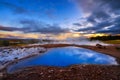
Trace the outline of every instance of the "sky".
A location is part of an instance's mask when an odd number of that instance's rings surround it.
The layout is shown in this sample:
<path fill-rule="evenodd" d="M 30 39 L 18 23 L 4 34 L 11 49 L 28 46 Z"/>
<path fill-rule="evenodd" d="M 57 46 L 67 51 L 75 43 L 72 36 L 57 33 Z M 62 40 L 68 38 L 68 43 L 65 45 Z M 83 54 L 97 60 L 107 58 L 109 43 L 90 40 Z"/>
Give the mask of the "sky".
<path fill-rule="evenodd" d="M 87 35 L 88 34 L 120 34 L 120 0 L 0 0 L 0 37 L 3 38 L 3 37 L 8 38 L 52 38 L 56 38 L 63 39 L 70 37 L 80 37 L 82 33 L 83 34 Z"/>

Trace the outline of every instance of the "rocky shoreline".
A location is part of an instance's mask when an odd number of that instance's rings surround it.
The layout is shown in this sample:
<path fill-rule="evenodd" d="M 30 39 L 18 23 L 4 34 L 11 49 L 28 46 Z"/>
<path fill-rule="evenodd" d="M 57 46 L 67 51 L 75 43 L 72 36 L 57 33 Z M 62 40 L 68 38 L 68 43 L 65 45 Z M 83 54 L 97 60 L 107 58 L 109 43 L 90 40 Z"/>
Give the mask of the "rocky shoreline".
<path fill-rule="evenodd" d="M 120 65 L 117 66 L 113 65 L 105 65 L 107 66 L 103 65 L 73 65 L 71 66 L 62 68 L 60 67 L 52 67 L 44 66 L 30 67 L 14 73 L 12 74 L 8 74 L 7 77 L 4 77 L 3 80 L 19 80 L 17 79 L 22 80 L 36 80 L 34 79 L 39 80 L 120 80 Z"/>
<path fill-rule="evenodd" d="M 113 66 L 109 65 L 108 66 L 104 65 L 100 66 L 102 65 L 75 65 L 68 67 L 64 68 L 52 67 L 46 67 L 48 66 L 41 67 L 43 66 L 35 67 L 27 68 L 19 72 L 17 72 L 13 74 L 7 74 L 6 72 L 6 68 L 3 69 L 5 70 L 1 70 L 0 75 L 0 80 L 2 79 L 3 80 L 19 80 L 17 79 L 22 80 L 34 80 L 35 76 L 33 73 L 35 73 L 37 75 L 41 72 L 42 69 L 45 70 L 44 72 L 50 71 L 48 70 L 49 68 L 54 70 L 57 71 L 56 74 L 51 74 L 53 73 L 49 74 L 52 76 L 51 78 L 47 77 L 48 75 L 44 75 L 43 74 L 44 78 L 41 78 L 41 75 L 37 76 L 38 79 L 39 80 L 94 80 L 92 79 L 97 80 L 118 80 L 120 79 L 119 75 L 120 77 L 120 65 Z M 99 48 L 95 46 L 78 45 L 68 44 L 47 44 L 43 45 L 36 45 L 27 47 L 27 48 L 34 47 L 44 47 L 46 49 L 54 48 L 59 47 L 63 47 L 72 46 L 81 47 L 93 50 L 99 52 L 110 55 L 116 57 L 117 62 L 120 64 L 120 51 L 115 48 L 119 46 L 120 46 L 120 45 L 106 46 L 105 47 L 107 48 Z M 59 69 L 65 70 L 66 72 L 61 74 L 60 72 L 59 74 Z M 71 67 L 77 71 L 76 75 L 73 70 L 71 70 Z M 99 69 L 101 71 L 100 76 L 95 74 L 99 73 Z M 86 76 L 76 76 L 80 74 L 83 75 L 83 74 Z M 59 75 L 63 77 L 56 76 L 58 77 L 56 79 L 55 75 Z M 93 73 L 90 73 L 90 76 L 88 76 L 89 74 L 87 73 L 92 72 L 93 69 Z M 108 74 L 112 76 L 109 78 L 107 78 L 108 76 Z M 105 75 L 105 77 L 103 77 L 102 73 L 106 74 Z M 97 76 L 95 77 L 88 78 L 91 76 Z M 83 67 L 85 66 L 85 73 Z M 23 59 L 18 59 L 20 60 L 25 59 L 25 58 L 21 58 Z M 78 68 L 78 66 L 80 68 L 80 72 Z M 19 60 L 15 60 L 14 62 L 18 61 Z M 69 73 L 69 68 L 71 71 Z M 72 75 L 74 77 L 69 77 Z M 95 78 L 98 76 L 100 78 Z M 25 57 L 27 58 L 29 57 Z M 98 69 L 98 73 L 97 71 Z M 49 73 L 45 73 L 47 74 Z M 30 75 L 32 76 L 29 76 Z M 19 77 L 20 76 L 22 77 Z M 112 77 L 113 76 L 115 77 Z M 29 79 L 26 79 L 27 78 Z"/>

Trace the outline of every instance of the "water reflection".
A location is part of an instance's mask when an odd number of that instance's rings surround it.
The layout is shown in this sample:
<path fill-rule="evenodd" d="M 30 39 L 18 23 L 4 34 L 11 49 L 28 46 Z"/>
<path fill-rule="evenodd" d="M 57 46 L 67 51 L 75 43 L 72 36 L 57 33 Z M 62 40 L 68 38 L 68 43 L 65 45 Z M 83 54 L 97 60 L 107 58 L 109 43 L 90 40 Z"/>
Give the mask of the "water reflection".
<path fill-rule="evenodd" d="M 45 53 L 46 54 L 41 55 L 31 58 L 21 61 L 16 64 L 13 65 L 8 68 L 8 72 L 11 72 L 17 70 L 17 69 L 26 67 L 31 66 L 43 65 L 46 66 L 58 66 L 62 67 L 67 66 L 74 64 L 100 64 L 111 65 L 115 65 L 118 63 L 114 60 L 116 59 L 112 57 L 104 54 L 98 53 L 94 51 L 82 48 L 74 47 L 64 47 L 62 48 L 56 48 L 52 49 Z"/>

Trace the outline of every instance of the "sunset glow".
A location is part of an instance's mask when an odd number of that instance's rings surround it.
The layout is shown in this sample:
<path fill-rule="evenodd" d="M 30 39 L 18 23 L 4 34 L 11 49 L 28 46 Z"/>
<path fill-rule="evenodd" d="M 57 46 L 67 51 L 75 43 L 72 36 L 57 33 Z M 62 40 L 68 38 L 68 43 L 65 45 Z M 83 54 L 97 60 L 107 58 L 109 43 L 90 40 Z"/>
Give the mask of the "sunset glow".
<path fill-rule="evenodd" d="M 72 37 L 70 38 L 75 38 L 83 36 L 89 37 L 91 36 L 95 37 L 96 36 L 100 36 L 109 35 L 107 34 L 115 35 L 120 34 L 120 26 L 119 21 L 120 17 L 119 10 L 119 2 L 116 3 L 115 1 L 111 1 L 97 0 L 99 1 L 91 0 L 44 0 L 35 0 L 37 1 L 31 0 L 0 0 L 0 15 L 3 15 L 1 16 L 0 17 L 0 38 L 26 38 L 43 39 L 43 38 L 63 40 Z M 102 7 L 98 7 L 101 6 L 102 4 Z"/>

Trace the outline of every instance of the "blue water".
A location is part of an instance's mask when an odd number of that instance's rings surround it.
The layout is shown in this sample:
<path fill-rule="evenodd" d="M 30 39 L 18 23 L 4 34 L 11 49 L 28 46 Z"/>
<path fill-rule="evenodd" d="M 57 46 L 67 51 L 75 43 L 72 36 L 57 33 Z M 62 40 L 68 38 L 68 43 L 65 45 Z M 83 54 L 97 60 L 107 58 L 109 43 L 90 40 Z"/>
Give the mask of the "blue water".
<path fill-rule="evenodd" d="M 82 48 L 74 47 L 64 47 L 62 48 L 54 48 L 46 52 L 45 54 L 34 57 L 20 61 L 19 62 L 8 67 L 8 72 L 12 72 L 21 68 L 33 66 L 39 66 L 37 65 L 48 66 L 57 66 L 61 67 L 68 66 L 75 64 L 99 64 L 112 65 L 116 65 L 117 63 L 115 59 L 115 58 L 112 57 L 107 55 L 103 54 L 90 50 Z"/>

